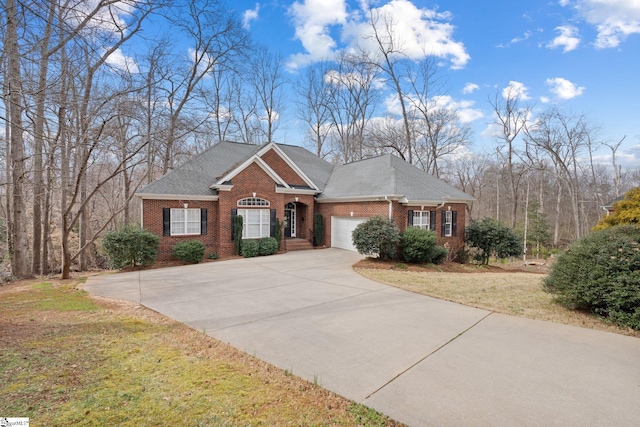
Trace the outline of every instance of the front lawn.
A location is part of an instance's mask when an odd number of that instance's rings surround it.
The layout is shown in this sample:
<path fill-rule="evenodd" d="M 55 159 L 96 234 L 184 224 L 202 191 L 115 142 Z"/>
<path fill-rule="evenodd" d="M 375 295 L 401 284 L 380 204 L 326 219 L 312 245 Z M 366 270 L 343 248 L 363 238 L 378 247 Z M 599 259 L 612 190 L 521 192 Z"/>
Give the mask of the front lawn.
<path fill-rule="evenodd" d="M 639 337 L 640 332 L 618 327 L 590 314 L 569 310 L 554 302 L 554 296 L 543 291 L 542 286 L 543 274 L 504 270 L 496 266 L 487 269 L 466 267 L 453 264 L 449 266 L 434 266 L 430 268 L 410 267 L 419 271 L 401 271 L 409 267 L 403 264 L 385 265 L 369 261 L 355 265 L 355 270 L 362 275 L 373 280 L 410 291 L 466 305 L 506 314 L 601 330 Z"/>
<path fill-rule="evenodd" d="M 206 335 L 136 304 L 93 298 L 81 290 L 82 280 L 61 282 L 26 281 L 0 286 L 0 342 L 0 397 L 2 416 L 29 417 L 32 425 L 61 426 L 79 425 L 96 426 L 188 425 L 193 426 L 278 425 L 393 426 L 401 425 L 364 406 L 354 403 L 237 350 Z"/>

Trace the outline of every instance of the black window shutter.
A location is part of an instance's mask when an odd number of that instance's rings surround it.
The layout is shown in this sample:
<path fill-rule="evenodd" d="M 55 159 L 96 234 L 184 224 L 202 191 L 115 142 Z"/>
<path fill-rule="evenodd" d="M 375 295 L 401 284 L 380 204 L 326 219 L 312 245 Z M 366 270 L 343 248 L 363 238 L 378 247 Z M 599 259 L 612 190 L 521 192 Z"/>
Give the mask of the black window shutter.
<path fill-rule="evenodd" d="M 270 237 L 275 237 L 276 221 L 276 209 L 270 209 Z"/>
<path fill-rule="evenodd" d="M 436 230 L 436 219 L 437 215 L 436 211 L 430 211 L 430 225 L 429 229 L 435 232 Z"/>
<path fill-rule="evenodd" d="M 207 209 L 201 209 L 201 235 L 206 235 L 207 233 Z"/>
<path fill-rule="evenodd" d="M 234 241 L 234 237 L 235 219 L 237 216 L 237 209 L 232 209 L 231 212 L 231 241 Z"/>
<path fill-rule="evenodd" d="M 414 211 L 412 210 L 408 210 L 408 216 L 407 225 L 408 227 L 413 226 L 413 217 Z"/>
<path fill-rule="evenodd" d="M 457 234 L 457 211 L 452 211 L 452 236 L 456 236 Z"/>
<path fill-rule="evenodd" d="M 443 211 L 441 213 L 441 236 L 443 237 L 445 236 L 445 232 L 446 226 L 445 228 L 446 220 L 446 213 L 447 212 Z"/>
<path fill-rule="evenodd" d="M 170 208 L 163 208 L 163 236 L 169 236 L 170 234 L 171 223 L 170 212 Z"/>

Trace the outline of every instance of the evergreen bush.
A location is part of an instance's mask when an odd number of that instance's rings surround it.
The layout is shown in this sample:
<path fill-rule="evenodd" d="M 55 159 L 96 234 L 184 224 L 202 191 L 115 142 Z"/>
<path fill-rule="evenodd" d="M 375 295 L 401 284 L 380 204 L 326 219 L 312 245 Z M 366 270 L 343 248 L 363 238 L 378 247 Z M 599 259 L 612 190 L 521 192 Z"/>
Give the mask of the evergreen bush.
<path fill-rule="evenodd" d="M 265 237 L 260 239 L 258 243 L 259 247 L 259 254 L 264 256 L 271 255 L 275 254 L 278 250 L 278 243 L 276 238 L 272 237 Z"/>
<path fill-rule="evenodd" d="M 594 232 L 571 245 L 565 252 L 561 254 L 553 265 L 550 274 L 544 281 L 544 290 L 556 294 L 558 302 L 567 307 L 573 309 L 588 311 L 604 317 L 620 325 L 640 330 L 640 225 L 622 225 L 608 228 Z"/>
<path fill-rule="evenodd" d="M 259 244 L 257 240 L 249 239 L 251 240 L 243 240 L 241 246 L 241 255 L 246 258 L 254 257 L 258 256 L 259 252 Z"/>
<path fill-rule="evenodd" d="M 132 225 L 122 226 L 119 230 L 106 233 L 102 241 L 102 246 L 109 258 L 111 263 L 114 268 L 120 269 L 127 265 L 131 266 L 150 265 L 156 260 L 159 246 L 159 237 L 148 230 Z"/>
<path fill-rule="evenodd" d="M 314 216 L 314 238 L 313 240 L 314 246 L 322 246 L 324 239 L 324 223 L 323 216 L 317 212 Z"/>
<path fill-rule="evenodd" d="M 523 249 L 523 245 L 520 239 L 512 229 L 497 220 L 487 217 L 480 220 L 472 220 L 470 225 L 466 227 L 465 234 L 466 241 L 468 245 L 479 250 L 477 257 L 481 264 L 488 264 L 490 256 L 495 256 L 498 258 L 505 258 L 522 254 Z"/>
<path fill-rule="evenodd" d="M 241 255 L 242 244 L 243 222 L 243 218 L 241 215 L 237 215 L 234 219 L 233 224 L 233 234 L 235 254 L 237 255 Z"/>
<path fill-rule="evenodd" d="M 363 255 L 372 256 L 377 256 L 382 259 L 394 259 L 396 256 L 398 244 L 400 240 L 400 233 L 395 221 L 378 216 L 374 216 L 365 222 L 358 225 L 352 233 L 352 241 L 358 252 Z"/>
<path fill-rule="evenodd" d="M 281 250 L 280 249 L 282 244 L 283 234 L 283 230 L 284 224 L 282 220 L 278 219 L 276 219 L 275 230 L 275 238 L 277 242 L 277 248 L 276 252 Z"/>
<path fill-rule="evenodd" d="M 403 257 L 407 262 L 416 263 L 440 263 L 446 258 L 448 251 L 444 248 L 437 245 L 437 237 L 435 232 L 418 227 L 407 227 L 402 234 L 401 243 Z"/>
<path fill-rule="evenodd" d="M 196 264 L 200 262 L 204 256 L 205 252 L 205 245 L 200 241 L 194 239 L 178 242 L 173 248 L 173 257 L 181 261 Z"/>

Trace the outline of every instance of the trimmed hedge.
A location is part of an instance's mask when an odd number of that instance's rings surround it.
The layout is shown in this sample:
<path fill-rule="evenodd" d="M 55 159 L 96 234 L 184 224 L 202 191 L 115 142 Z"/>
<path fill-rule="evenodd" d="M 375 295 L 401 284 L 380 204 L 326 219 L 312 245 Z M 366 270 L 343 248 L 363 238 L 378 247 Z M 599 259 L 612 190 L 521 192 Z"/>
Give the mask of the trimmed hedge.
<path fill-rule="evenodd" d="M 604 317 L 620 325 L 640 330 L 640 226 L 630 225 L 623 225 L 594 232 L 571 245 L 568 250 L 561 254 L 553 266 L 549 275 L 544 281 L 544 289 L 557 295 L 558 302 L 567 307 L 573 309 L 588 311 Z"/>
<path fill-rule="evenodd" d="M 246 258 L 254 257 L 258 256 L 259 252 L 259 244 L 257 240 L 243 240 L 241 244 L 241 255 Z"/>
<path fill-rule="evenodd" d="M 182 241 L 176 244 L 173 248 L 173 257 L 181 261 L 190 263 L 195 264 L 199 263 L 203 259 L 205 252 L 205 245 L 201 241 L 195 240 L 190 240 Z"/>
<path fill-rule="evenodd" d="M 260 239 L 258 243 L 259 245 L 259 255 L 267 256 L 275 254 L 278 250 L 279 245 L 277 239 L 273 237 L 265 237 Z"/>

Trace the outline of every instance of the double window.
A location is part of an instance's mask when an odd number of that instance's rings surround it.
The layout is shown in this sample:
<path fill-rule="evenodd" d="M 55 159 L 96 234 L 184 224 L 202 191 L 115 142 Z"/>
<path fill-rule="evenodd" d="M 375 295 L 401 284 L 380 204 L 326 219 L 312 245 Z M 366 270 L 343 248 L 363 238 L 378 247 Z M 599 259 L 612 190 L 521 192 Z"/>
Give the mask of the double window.
<path fill-rule="evenodd" d="M 430 219 L 430 211 L 413 211 L 413 226 L 422 228 L 430 231 L 431 224 Z"/>
<path fill-rule="evenodd" d="M 256 239 L 270 236 L 270 209 L 238 209 L 236 214 L 243 217 L 243 231 L 242 235 L 243 239 Z"/>
<path fill-rule="evenodd" d="M 201 235 L 207 235 L 207 209 L 191 208 L 192 209 L 182 208 L 163 208 L 163 236 Z"/>
<path fill-rule="evenodd" d="M 201 232 L 201 209 L 189 209 L 171 208 L 171 235 L 199 235 Z"/>

